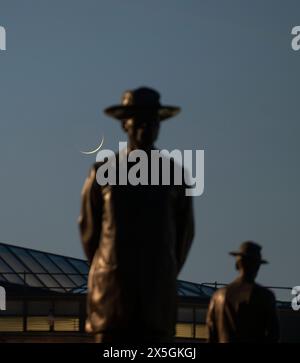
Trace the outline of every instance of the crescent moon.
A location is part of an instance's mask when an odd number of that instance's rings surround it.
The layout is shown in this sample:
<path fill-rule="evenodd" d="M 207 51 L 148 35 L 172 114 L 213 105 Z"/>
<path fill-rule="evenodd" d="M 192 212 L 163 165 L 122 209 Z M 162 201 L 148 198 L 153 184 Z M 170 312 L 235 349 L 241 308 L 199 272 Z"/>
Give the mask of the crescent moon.
<path fill-rule="evenodd" d="M 96 149 L 89 151 L 79 151 L 82 153 L 86 155 L 90 155 L 95 153 L 100 150 L 100 149 L 102 146 L 104 142 L 104 136 L 103 136 L 100 144 Z"/>

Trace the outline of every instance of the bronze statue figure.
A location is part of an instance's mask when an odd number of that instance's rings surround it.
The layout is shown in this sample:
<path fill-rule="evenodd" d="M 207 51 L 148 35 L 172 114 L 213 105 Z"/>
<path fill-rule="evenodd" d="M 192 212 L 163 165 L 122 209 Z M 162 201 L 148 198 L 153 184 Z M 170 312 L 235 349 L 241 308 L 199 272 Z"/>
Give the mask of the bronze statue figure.
<path fill-rule="evenodd" d="M 261 246 L 251 241 L 247 241 L 242 244 L 239 251 L 229 253 L 236 257 L 236 267 L 239 272 L 239 277 L 226 287 L 216 291 L 211 299 L 207 315 L 207 325 L 209 333 L 209 342 L 219 342 L 223 343 L 236 342 L 277 342 L 279 339 L 279 328 L 275 298 L 272 292 L 266 288 L 255 283 L 255 279 L 261 264 L 268 263 L 261 258 Z"/>
<path fill-rule="evenodd" d="M 168 185 L 113 185 L 98 185 L 96 176 L 98 169 L 104 162 L 98 162 L 93 165 L 82 190 L 82 204 L 79 222 L 82 244 L 90 265 L 89 273 L 86 330 L 96 335 L 97 342 L 169 342 L 174 338 L 177 311 L 176 306 L 176 279 L 187 257 L 194 235 L 194 223 L 192 198 L 184 194 L 185 186 L 172 184 Z M 160 94 L 151 88 L 143 87 L 124 93 L 122 104 L 105 109 L 106 114 L 119 120 L 128 137 L 129 148 L 125 152 L 125 159 L 129 151 L 141 149 L 148 153 L 155 148 L 154 143 L 158 136 L 161 121 L 176 115 L 181 110 L 177 107 L 160 105 Z M 173 160 L 171 165 L 176 166 Z M 151 174 L 151 165 L 148 172 Z"/>

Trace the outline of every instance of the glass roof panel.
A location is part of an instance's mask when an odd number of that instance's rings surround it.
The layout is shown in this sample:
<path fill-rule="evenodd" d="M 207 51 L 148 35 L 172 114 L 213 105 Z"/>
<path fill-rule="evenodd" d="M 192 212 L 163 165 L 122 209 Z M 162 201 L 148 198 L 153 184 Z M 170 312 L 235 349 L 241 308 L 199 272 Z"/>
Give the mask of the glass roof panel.
<path fill-rule="evenodd" d="M 46 272 L 53 273 L 58 273 L 62 272 L 49 258 L 45 253 L 34 251 L 29 251 L 29 253 L 48 271 Z"/>
<path fill-rule="evenodd" d="M 65 275 L 63 274 L 55 274 L 54 276 L 57 281 L 61 284 L 63 288 L 67 289 L 71 289 L 77 286 Z"/>
<path fill-rule="evenodd" d="M 80 274 L 69 262 L 70 259 L 65 258 L 61 256 L 53 255 L 48 254 L 50 255 L 48 255 L 55 264 L 58 265 L 63 272 L 68 275 L 68 278 L 75 284 L 72 284 L 68 283 L 68 287 L 76 285 L 82 285 L 86 280 Z"/>
<path fill-rule="evenodd" d="M 67 276 L 78 286 L 81 286 L 84 282 L 85 284 L 86 279 L 80 275 L 72 275 L 72 274 Z"/>
<path fill-rule="evenodd" d="M 177 289 L 177 294 L 180 296 L 184 296 L 185 294 L 179 289 Z"/>
<path fill-rule="evenodd" d="M 47 288 L 51 289 L 53 288 L 60 287 L 58 283 L 48 274 L 37 274 L 37 276 L 47 287 Z"/>
<path fill-rule="evenodd" d="M 22 261 L 29 269 L 30 271 L 35 273 L 42 272 L 46 272 L 39 263 L 30 256 L 25 249 L 16 247 L 11 247 L 11 249 Z"/>
<path fill-rule="evenodd" d="M 181 282 L 183 281 L 178 281 L 177 284 L 177 288 L 183 296 L 197 296 L 201 295 L 201 291 L 199 289 L 195 289 L 195 287 L 193 286 L 189 286 L 188 284 Z"/>
<path fill-rule="evenodd" d="M 0 273 L 0 281 L 7 281 L 4 276 Z"/>
<path fill-rule="evenodd" d="M 14 272 L 18 272 L 18 273 L 26 271 L 28 271 L 27 267 L 18 260 L 14 256 L 7 248 L 0 244 L 0 254 L 2 258 L 11 268 Z"/>
<path fill-rule="evenodd" d="M 16 284 L 23 284 L 23 280 L 18 276 L 20 275 L 14 274 L 3 274 L 4 277 L 10 282 Z"/>
<path fill-rule="evenodd" d="M 25 281 L 27 285 L 34 287 L 44 287 L 44 285 L 36 278 L 34 274 L 30 273 L 25 273 L 27 274 L 20 274 L 20 278 L 21 276 Z"/>
<path fill-rule="evenodd" d="M 65 273 L 78 273 L 68 262 L 67 258 L 61 257 L 63 256 L 51 255 L 49 254 L 50 259 L 57 265 L 58 265 L 61 270 Z"/>
<path fill-rule="evenodd" d="M 201 298 L 206 299 L 211 297 L 215 290 L 213 287 L 206 286 L 199 284 L 191 282 L 184 281 L 178 280 L 177 283 L 177 291 L 178 295 L 184 296 L 197 297 Z"/>
<path fill-rule="evenodd" d="M 76 268 L 77 268 L 80 273 L 84 274 L 88 274 L 89 272 L 89 267 L 87 262 L 73 259 L 69 258 L 68 261 Z"/>
<path fill-rule="evenodd" d="M 0 273 L 3 272 L 13 272 L 13 271 L 5 262 L 5 260 L 4 262 L 0 256 Z"/>
<path fill-rule="evenodd" d="M 68 292 L 67 289 L 60 287 L 55 288 L 51 289 L 51 291 L 56 291 L 57 292 L 64 293 Z"/>
<path fill-rule="evenodd" d="M 195 294 L 199 294 L 200 290 L 198 285 L 191 283 L 186 282 L 184 281 L 180 281 L 181 288 L 185 289 L 190 292 Z"/>
<path fill-rule="evenodd" d="M 86 284 L 80 287 L 74 288 L 72 291 L 72 293 L 81 293 L 79 294 L 87 293 L 87 286 Z"/>

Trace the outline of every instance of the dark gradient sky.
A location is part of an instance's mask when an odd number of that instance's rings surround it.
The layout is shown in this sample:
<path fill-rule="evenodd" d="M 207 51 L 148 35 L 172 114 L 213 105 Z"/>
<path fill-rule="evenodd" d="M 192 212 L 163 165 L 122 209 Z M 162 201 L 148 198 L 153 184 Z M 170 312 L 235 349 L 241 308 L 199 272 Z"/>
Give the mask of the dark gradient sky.
<path fill-rule="evenodd" d="M 300 24 L 300 1 L 271 1 L 126 0 L 51 0 L 0 0 L 0 24 L 7 30 L 7 52 L 0 52 L 0 156 L 1 174 L 0 203 L 0 241 L 76 257 L 83 257 L 76 221 L 79 213 L 81 187 L 94 157 L 83 156 L 78 150 L 94 148 L 105 135 L 105 148 L 116 149 L 119 141 L 125 139 L 118 122 L 104 116 L 102 108 L 119 102 L 123 90 L 145 85 L 157 88 L 162 94 L 162 102 L 182 106 L 182 114 L 163 124 L 157 146 L 169 149 L 205 149 L 205 193 L 195 199 L 196 237 L 188 259 L 180 278 L 196 282 L 215 281 L 228 282 L 235 276 L 233 261 L 227 252 L 238 247 L 241 240 L 252 239 L 262 244 L 264 255 L 272 263 L 262 268 L 259 280 L 265 284 L 293 286 L 300 284 L 299 267 L 299 188 L 300 182 L 299 159 L 299 118 L 300 52 L 291 51 L 291 28 Z"/>

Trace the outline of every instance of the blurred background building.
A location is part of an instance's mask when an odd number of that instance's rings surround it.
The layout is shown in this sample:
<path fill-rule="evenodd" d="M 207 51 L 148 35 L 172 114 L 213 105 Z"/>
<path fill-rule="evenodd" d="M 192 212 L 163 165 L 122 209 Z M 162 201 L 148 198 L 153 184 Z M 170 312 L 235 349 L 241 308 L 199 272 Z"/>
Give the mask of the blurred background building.
<path fill-rule="evenodd" d="M 87 279 L 89 268 L 87 261 L 21 247 L 0 243 L 0 285 L 6 289 L 6 310 L 0 310 L 0 342 L 93 342 L 93 337 L 84 331 L 86 308 Z M 221 284 L 213 283 L 204 283 L 200 284 L 178 280 L 177 285 L 178 312 L 176 330 L 176 341 L 206 341 L 207 331 L 205 323 L 207 309 L 210 298 L 214 292 Z M 300 313 L 292 310 L 290 301 L 285 302 L 277 301 L 283 342 L 300 342 Z"/>

